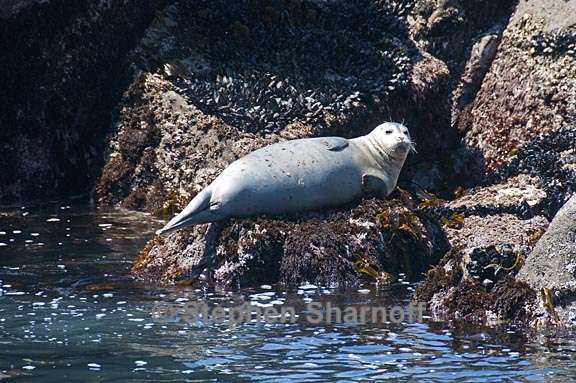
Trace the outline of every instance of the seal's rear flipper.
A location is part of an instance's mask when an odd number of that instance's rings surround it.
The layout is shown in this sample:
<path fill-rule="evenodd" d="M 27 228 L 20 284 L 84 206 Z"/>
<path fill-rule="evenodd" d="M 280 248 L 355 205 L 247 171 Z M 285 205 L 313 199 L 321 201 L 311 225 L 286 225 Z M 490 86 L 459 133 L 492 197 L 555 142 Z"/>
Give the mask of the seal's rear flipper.
<path fill-rule="evenodd" d="M 159 235 L 167 233 L 177 229 L 183 227 L 206 222 L 204 212 L 210 208 L 210 202 L 212 193 L 210 188 L 206 188 L 196 195 L 183 211 L 173 218 L 161 229 L 155 232 Z"/>

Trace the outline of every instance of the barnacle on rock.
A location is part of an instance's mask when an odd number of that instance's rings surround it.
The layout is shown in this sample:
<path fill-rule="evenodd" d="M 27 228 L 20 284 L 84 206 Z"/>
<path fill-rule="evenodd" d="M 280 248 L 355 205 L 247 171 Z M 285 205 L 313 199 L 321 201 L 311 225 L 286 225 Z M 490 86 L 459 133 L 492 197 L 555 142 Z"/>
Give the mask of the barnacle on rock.
<path fill-rule="evenodd" d="M 535 302 L 536 294 L 527 284 L 516 280 L 511 275 L 507 274 L 498 280 L 488 284 L 478 278 L 467 278 L 465 272 L 460 267 L 463 260 L 462 249 L 454 248 L 442 260 L 439 266 L 433 268 L 427 272 L 425 281 L 417 288 L 415 300 L 427 302 L 435 315 L 445 319 L 460 319 L 485 324 L 488 312 L 494 313 L 498 320 L 504 320 L 514 323 L 525 324 L 531 319 L 530 306 Z M 498 252 L 495 247 L 481 249 L 476 252 L 475 259 L 484 258 L 484 263 Z"/>
<path fill-rule="evenodd" d="M 576 191 L 576 158 L 570 154 L 576 141 L 576 130 L 572 126 L 567 128 L 545 134 L 533 140 L 528 144 L 518 149 L 517 153 L 507 164 L 488 176 L 484 194 L 490 194 L 495 195 L 515 193 L 522 188 L 528 188 L 533 191 L 531 198 L 516 198 L 512 201 L 500 201 L 496 198 L 475 198 L 479 195 L 473 190 L 468 190 L 466 196 L 460 196 L 467 202 L 463 203 L 456 200 L 448 204 L 420 203 L 418 210 L 441 221 L 446 224 L 450 222 L 448 217 L 457 216 L 467 217 L 474 216 L 489 216 L 505 214 L 511 214 L 524 219 L 528 219 L 538 216 L 543 216 L 550 220 L 562 206 L 568 197 Z M 506 183 L 515 177 L 517 183 L 507 188 Z"/>
<path fill-rule="evenodd" d="M 486 30 L 487 25 L 491 25 L 498 19 L 508 17 L 515 4 L 514 0 L 503 0 L 498 2 L 484 1 L 461 1 L 445 0 L 441 1 L 431 0 L 416 0 L 412 13 L 416 21 L 413 32 L 415 36 L 427 49 L 431 53 L 453 66 L 461 65 L 463 57 L 468 51 L 466 46 L 475 35 Z"/>

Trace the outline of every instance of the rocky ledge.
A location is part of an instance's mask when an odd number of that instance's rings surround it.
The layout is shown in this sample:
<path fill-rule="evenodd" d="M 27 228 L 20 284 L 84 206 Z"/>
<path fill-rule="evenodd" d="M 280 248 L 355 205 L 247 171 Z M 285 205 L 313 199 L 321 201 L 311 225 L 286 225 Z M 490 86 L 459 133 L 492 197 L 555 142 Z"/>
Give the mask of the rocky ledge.
<path fill-rule="evenodd" d="M 554 218 L 559 210 L 576 191 L 576 134 L 574 102 L 576 91 L 576 20 L 573 16 L 576 2 L 520 1 L 503 33 L 492 63 L 472 101 L 465 106 L 452 121 L 464 137 L 454 169 L 467 177 L 457 198 L 445 205 L 457 218 L 447 222 L 447 234 L 453 248 L 444 257 L 438 266 L 429 271 L 415 298 L 428 302 L 432 313 L 437 317 L 482 322 L 489 321 L 536 325 L 574 324 L 571 305 L 571 254 L 567 249 L 575 246 L 568 232 L 575 229 L 575 221 L 569 222 L 571 207 L 570 203 Z"/>

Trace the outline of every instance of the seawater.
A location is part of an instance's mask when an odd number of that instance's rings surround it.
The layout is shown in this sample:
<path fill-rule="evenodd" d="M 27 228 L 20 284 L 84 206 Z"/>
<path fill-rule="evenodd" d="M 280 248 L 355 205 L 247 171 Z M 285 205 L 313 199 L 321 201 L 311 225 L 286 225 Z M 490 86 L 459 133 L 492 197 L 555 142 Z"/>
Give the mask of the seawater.
<path fill-rule="evenodd" d="M 145 283 L 134 281 L 130 274 L 131 262 L 161 223 L 146 214 L 116 210 L 97 210 L 89 207 L 54 203 L 45 206 L 0 208 L 0 380 L 40 382 L 83 381 L 302 382 L 365 381 L 474 382 L 571 381 L 576 375 L 576 343 L 571 338 L 527 337 L 516 329 L 483 327 L 433 321 L 425 314 L 417 320 L 354 321 L 354 315 L 341 320 L 310 320 L 312 307 L 347 309 L 408 307 L 416 285 L 403 281 L 379 290 L 370 285 L 358 290 L 345 291 L 307 284 L 289 292 L 278 286 L 262 286 L 230 292 L 219 292 L 182 286 L 160 287 L 152 281 Z M 255 315 L 241 320 L 215 318 L 214 313 L 229 313 L 242 305 Z M 294 311 L 295 320 L 273 320 L 282 309 Z M 270 312 L 271 317 L 257 316 L 258 312 Z"/>

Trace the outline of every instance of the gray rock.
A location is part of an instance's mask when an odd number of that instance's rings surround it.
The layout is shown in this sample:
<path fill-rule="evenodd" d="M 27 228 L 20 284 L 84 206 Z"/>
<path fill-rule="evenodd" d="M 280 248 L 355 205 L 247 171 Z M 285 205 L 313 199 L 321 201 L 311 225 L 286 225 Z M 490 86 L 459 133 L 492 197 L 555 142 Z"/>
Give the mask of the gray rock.
<path fill-rule="evenodd" d="M 465 107 L 473 101 L 474 97 L 480 88 L 483 80 L 496 54 L 501 38 L 503 28 L 498 25 L 478 39 L 476 43 L 472 46 L 471 52 L 458 86 L 453 93 L 452 118 L 451 126 L 458 126 L 458 115 Z"/>
<path fill-rule="evenodd" d="M 517 280 L 527 283 L 530 287 L 539 292 L 537 302 L 533 305 L 531 326 L 536 327 L 547 327 L 560 325 L 570 327 L 576 326 L 576 306 L 575 302 L 576 294 L 576 195 L 574 195 L 557 214 L 551 223 L 548 230 L 538 243 L 517 276 Z"/>
<path fill-rule="evenodd" d="M 576 292 L 576 195 L 571 198 L 557 214 L 546 232 L 536 245 L 518 275 L 518 279 L 526 282 L 537 291 L 543 288 L 549 288 L 555 291 Z"/>

